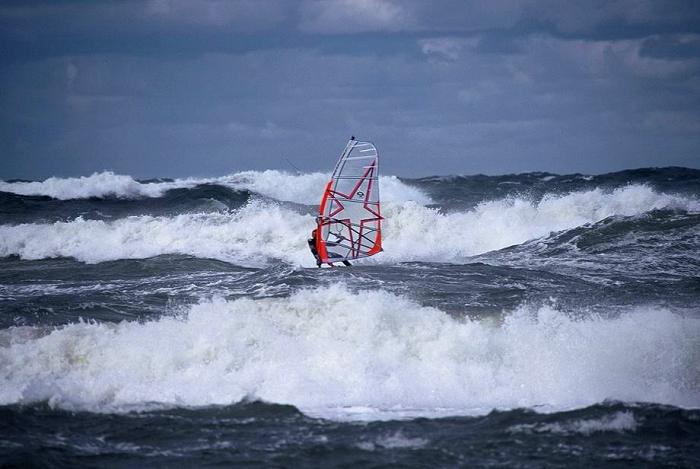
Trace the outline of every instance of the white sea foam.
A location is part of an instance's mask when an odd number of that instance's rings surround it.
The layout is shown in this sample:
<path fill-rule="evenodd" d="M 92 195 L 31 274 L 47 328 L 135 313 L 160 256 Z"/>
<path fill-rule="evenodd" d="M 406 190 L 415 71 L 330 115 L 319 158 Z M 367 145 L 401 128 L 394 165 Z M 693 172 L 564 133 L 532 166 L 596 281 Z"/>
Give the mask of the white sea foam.
<path fill-rule="evenodd" d="M 357 447 L 366 451 L 374 451 L 379 448 L 380 449 L 419 449 L 424 447 L 429 443 L 428 439 L 417 437 L 412 438 L 405 435 L 400 431 L 386 434 L 371 441 L 363 441 L 357 444 Z"/>
<path fill-rule="evenodd" d="M 126 198 L 160 197 L 168 190 L 176 188 L 187 188 L 202 184 L 219 184 L 239 190 L 244 189 L 282 201 L 288 201 L 306 204 L 318 204 L 323 190 L 331 175 L 326 173 L 311 173 L 295 175 L 276 170 L 246 171 L 220 177 L 176 179 L 172 181 L 142 183 L 126 175 L 117 175 L 110 171 L 95 173 L 90 176 L 73 178 L 61 178 L 53 177 L 40 182 L 8 182 L 0 181 L 0 191 L 26 195 L 46 195 L 60 200 L 109 197 Z M 386 201 L 398 203 L 411 200 L 421 204 L 431 204 L 430 198 L 417 188 L 407 185 L 394 176 L 382 176 L 380 179 L 382 198 Z"/>
<path fill-rule="evenodd" d="M 239 189 L 244 189 L 282 201 L 288 201 L 312 205 L 318 204 L 323 191 L 330 177 L 330 173 L 309 173 L 295 175 L 276 170 L 260 171 L 247 171 L 216 179 L 215 182 Z M 432 203 L 431 199 L 419 189 L 404 183 L 394 176 L 380 176 L 381 197 L 383 201 L 391 203 L 400 203 L 411 201 L 424 205 Z"/>
<path fill-rule="evenodd" d="M 630 185 L 609 192 L 599 189 L 569 193 L 565 195 L 550 195 L 537 202 L 522 198 L 509 198 L 481 203 L 469 211 L 446 214 L 437 209 L 423 207 L 411 202 L 387 206 L 385 228 L 387 239 L 382 261 L 386 262 L 390 260 L 398 261 L 417 260 L 435 261 L 450 260 L 457 262 L 466 257 L 502 248 L 545 236 L 551 233 L 593 223 L 614 215 L 628 216 L 641 214 L 654 209 L 678 209 L 696 212 L 700 210 L 700 203 L 697 199 L 660 193 L 644 185 Z"/>
<path fill-rule="evenodd" d="M 606 432 L 615 432 L 619 433 L 635 431 L 639 424 L 635 418 L 633 413 L 628 411 L 619 411 L 612 414 L 594 419 L 581 419 L 550 423 L 522 424 L 511 427 L 509 431 L 515 433 L 544 433 L 567 434 L 582 434 L 587 436 L 595 433 Z"/>
<path fill-rule="evenodd" d="M 181 317 L 165 317 L 149 322 L 76 323 L 48 332 L 25 326 L 0 331 L 0 405 L 48 400 L 54 407 L 112 412 L 159 405 L 192 406 L 236 403 L 245 398 L 258 398 L 269 402 L 291 404 L 313 415 L 342 416 L 343 408 L 368 408 L 367 419 L 406 409 L 420 409 L 424 416 L 449 408 L 455 413 L 482 414 L 494 408 L 546 406 L 553 410 L 586 406 L 608 399 L 651 402 L 692 407 L 700 407 L 700 376 L 698 372 L 700 321 L 657 308 L 637 309 L 612 319 L 594 317 L 577 321 L 549 307 L 516 310 L 499 324 L 455 319 L 437 309 L 421 306 L 404 297 L 381 291 L 350 292 L 337 284 L 273 299 L 203 300 Z M 569 427 L 580 430 L 631 426 L 625 416 L 607 423 L 572 423 Z M 355 411 L 346 418 L 362 418 Z"/>
<path fill-rule="evenodd" d="M 214 258 L 246 266 L 258 266 L 264 263 L 269 256 L 299 265 L 308 260 L 308 249 L 304 250 L 309 228 L 313 223 L 311 215 L 301 215 L 273 204 L 251 202 L 232 213 L 186 214 L 170 217 L 134 216 L 108 222 L 97 220 L 85 220 L 81 218 L 68 222 L 58 222 L 51 224 L 26 224 L 14 226 L 0 226 L 0 256 L 16 254 L 25 259 L 38 259 L 56 257 L 71 257 L 89 263 L 121 259 L 146 258 L 164 254 L 182 254 L 205 258 Z"/>
<path fill-rule="evenodd" d="M 25 182 L 8 182 L 0 181 L 0 191 L 14 193 L 22 195 L 43 195 L 62 200 L 98 197 L 137 198 L 148 197 L 158 197 L 171 188 L 192 186 L 196 184 L 193 180 L 181 180 L 177 182 L 165 182 L 141 183 L 126 175 L 117 175 L 110 171 L 106 171 L 88 176 L 72 178 L 64 178 L 52 177 L 43 181 Z"/>
<path fill-rule="evenodd" d="M 314 225 L 313 217 L 273 203 L 254 201 L 231 213 L 186 214 L 170 217 L 134 216 L 107 222 L 81 219 L 50 224 L 27 224 L 12 226 L 0 225 L 0 256 L 18 255 L 25 259 L 38 259 L 54 257 L 73 257 L 86 263 L 128 258 L 142 258 L 164 254 L 182 254 L 219 259 L 244 265 L 260 265 L 268 259 L 277 259 L 301 266 L 313 266 L 306 244 L 306 238 Z M 468 211 L 448 213 L 413 202 L 387 203 L 384 207 L 384 252 L 363 262 L 374 263 L 389 263 L 418 260 L 458 262 L 471 256 L 517 244 L 555 232 L 598 221 L 612 215 L 637 215 L 652 209 L 675 208 L 693 211 L 700 211 L 700 203 L 695 199 L 659 193 L 646 186 L 634 185 L 606 192 L 599 189 L 549 197 L 537 202 L 517 198 L 485 202 Z"/>

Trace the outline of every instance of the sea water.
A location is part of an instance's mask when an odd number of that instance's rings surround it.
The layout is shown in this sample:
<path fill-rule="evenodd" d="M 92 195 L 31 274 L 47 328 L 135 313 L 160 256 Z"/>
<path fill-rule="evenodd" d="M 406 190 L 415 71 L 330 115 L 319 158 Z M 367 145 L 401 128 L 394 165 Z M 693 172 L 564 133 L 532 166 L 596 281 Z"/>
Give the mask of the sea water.
<path fill-rule="evenodd" d="M 315 221 L 317 198 L 329 175 L 250 171 L 214 178 L 139 180 L 107 172 L 86 177 L 0 183 L 0 463 L 79 466 L 237 464 L 346 466 L 360 464 L 445 465 L 595 466 L 624 464 L 699 465 L 700 455 L 700 171 L 680 168 L 628 170 L 596 176 L 537 173 L 496 176 L 457 176 L 410 179 L 381 177 L 384 252 L 349 268 L 317 269 L 305 243 Z"/>

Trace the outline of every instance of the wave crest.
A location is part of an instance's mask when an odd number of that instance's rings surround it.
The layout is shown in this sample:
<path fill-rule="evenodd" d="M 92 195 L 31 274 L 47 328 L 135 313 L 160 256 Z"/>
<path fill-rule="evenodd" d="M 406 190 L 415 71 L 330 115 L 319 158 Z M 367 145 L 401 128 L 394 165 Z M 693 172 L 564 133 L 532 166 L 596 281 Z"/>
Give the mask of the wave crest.
<path fill-rule="evenodd" d="M 389 205 L 384 213 L 386 217 L 385 230 L 387 239 L 382 257 L 385 261 L 451 261 L 458 262 L 464 258 L 503 248 L 546 236 L 552 233 L 596 222 L 612 216 L 632 216 L 660 209 L 672 209 L 694 212 L 700 211 L 700 203 L 697 199 L 660 193 L 644 185 L 632 185 L 605 192 L 601 188 L 562 195 L 549 195 L 537 202 L 524 198 L 508 198 L 480 203 L 470 211 L 445 213 L 438 209 L 423 207 L 411 202 L 400 205 Z"/>
<path fill-rule="evenodd" d="M 308 173 L 295 175 L 276 170 L 266 170 L 264 171 L 246 171 L 216 179 L 218 183 L 248 190 L 281 201 L 287 201 L 311 205 L 318 205 L 323 191 L 330 177 L 328 173 Z M 382 200 L 391 203 L 402 203 L 406 201 L 413 201 L 422 205 L 431 204 L 432 200 L 421 190 L 405 183 L 395 176 L 380 176 L 380 188 Z"/>
<path fill-rule="evenodd" d="M 194 185 L 194 183 L 181 183 L 164 182 L 142 183 L 135 180 L 130 176 L 114 174 L 111 170 L 86 176 L 74 178 L 64 178 L 52 177 L 43 181 L 21 182 L 8 182 L 0 181 L 0 191 L 13 193 L 21 195 L 37 195 L 48 196 L 60 200 L 113 197 L 122 198 L 160 197 L 169 189 Z"/>
<path fill-rule="evenodd" d="M 217 259 L 245 266 L 261 266 L 270 258 L 278 258 L 294 264 L 302 264 L 308 254 L 304 249 L 313 219 L 311 215 L 301 215 L 277 205 L 251 201 L 236 211 L 226 212 L 183 214 L 171 217 L 159 216 L 132 216 L 112 221 L 76 219 L 71 221 L 48 224 L 25 224 L 13 226 L 0 225 L 0 256 L 18 255 L 24 259 L 38 259 L 58 257 L 72 257 L 83 262 L 94 263 L 113 260 L 146 258 L 166 254 L 181 254 L 204 258 Z"/>
<path fill-rule="evenodd" d="M 8 182 L 0 181 L 0 192 L 7 192 L 22 195 L 41 195 L 63 200 L 111 197 L 129 199 L 151 197 L 162 197 L 166 191 L 173 189 L 186 189 L 205 184 L 225 186 L 235 190 L 248 190 L 273 199 L 304 204 L 317 204 L 330 175 L 323 173 L 311 173 L 295 175 L 276 170 L 245 171 L 226 176 L 211 178 L 192 178 L 163 181 L 140 182 L 127 175 L 119 175 L 110 171 L 95 173 L 90 176 L 74 178 L 62 178 L 52 177 L 40 182 Z M 421 204 L 431 204 L 430 198 L 419 189 L 406 184 L 394 176 L 381 176 L 382 199 L 391 202 L 401 202 L 413 200 Z"/>

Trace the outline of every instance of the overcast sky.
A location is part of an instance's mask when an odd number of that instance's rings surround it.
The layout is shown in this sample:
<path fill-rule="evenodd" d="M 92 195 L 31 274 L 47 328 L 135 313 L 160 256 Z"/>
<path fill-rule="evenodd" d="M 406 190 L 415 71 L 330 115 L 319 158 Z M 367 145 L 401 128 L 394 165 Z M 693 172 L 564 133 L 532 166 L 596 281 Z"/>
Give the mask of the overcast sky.
<path fill-rule="evenodd" d="M 542 171 L 599 173 L 633 167 L 677 165 L 700 168 L 700 2 L 692 0 L 517 1 L 513 0 L 246 0 L 60 1 L 0 0 L 0 179 L 82 175 L 106 169 L 139 177 L 225 174 L 246 169 L 288 168 L 285 157 L 304 171 L 329 171 L 350 134 L 374 141 L 380 150 L 383 172 L 405 176 Z"/>

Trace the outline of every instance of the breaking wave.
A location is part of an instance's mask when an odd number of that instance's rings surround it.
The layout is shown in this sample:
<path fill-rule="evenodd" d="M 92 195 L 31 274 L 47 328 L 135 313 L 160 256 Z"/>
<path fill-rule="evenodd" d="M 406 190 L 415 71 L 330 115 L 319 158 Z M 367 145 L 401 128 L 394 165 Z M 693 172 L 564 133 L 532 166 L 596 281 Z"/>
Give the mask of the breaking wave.
<path fill-rule="evenodd" d="M 73 178 L 64 178 L 52 177 L 43 181 L 19 182 L 10 182 L 0 181 L 0 191 L 13 193 L 21 195 L 40 195 L 62 200 L 92 198 L 103 198 L 107 197 L 126 198 L 161 197 L 168 189 L 183 187 L 189 187 L 196 184 L 193 180 L 176 182 L 163 182 L 141 183 L 126 175 L 117 175 L 110 171 L 106 171 L 88 176 Z"/>
<path fill-rule="evenodd" d="M 302 215 L 274 204 L 251 202 L 234 212 L 214 213 L 183 214 L 172 217 L 154 216 L 133 216 L 111 221 L 76 219 L 71 221 L 48 224 L 24 224 L 12 226 L 0 225 L 0 256 L 17 255 L 24 259 L 39 259 L 57 257 L 70 257 L 89 263 L 94 263 L 112 260 L 146 258 L 164 254 L 182 254 L 222 260 L 245 266 L 260 266 L 270 257 L 301 265 L 309 255 L 303 248 L 314 218 L 310 215 Z"/>
<path fill-rule="evenodd" d="M 111 197 L 128 199 L 152 197 L 162 197 L 168 190 L 193 187 L 204 184 L 217 184 L 237 190 L 248 190 L 274 199 L 305 204 L 317 204 L 330 175 L 325 173 L 312 173 L 295 175 L 276 170 L 245 171 L 221 177 L 211 178 L 190 178 L 165 181 L 139 182 L 130 176 L 114 174 L 110 171 L 92 174 L 91 176 L 74 178 L 62 178 L 52 177 L 40 182 L 8 182 L 0 181 L 0 192 L 7 192 L 22 195 L 40 195 L 62 200 Z M 422 204 L 432 203 L 430 198 L 418 188 L 407 185 L 394 176 L 381 176 L 381 187 L 383 199 L 390 202 L 401 202 L 412 200 Z"/>
<path fill-rule="evenodd" d="M 165 254 L 181 254 L 218 259 L 243 265 L 260 265 L 270 258 L 301 266 L 313 266 L 305 241 L 314 223 L 312 215 L 300 213 L 276 203 L 252 200 L 235 211 L 164 216 L 132 216 L 111 221 L 78 219 L 42 224 L 0 225 L 0 256 L 17 255 L 25 259 L 68 257 L 91 263 L 117 259 L 142 258 Z M 557 232 L 596 222 L 611 216 L 633 216 L 657 209 L 679 210 L 689 212 L 700 212 L 700 201 L 691 197 L 676 196 L 657 192 L 647 186 L 631 185 L 608 192 L 599 189 L 545 197 L 537 202 L 524 198 L 510 198 L 480 203 L 472 210 L 448 213 L 410 201 L 385 204 L 384 252 L 363 262 L 374 263 L 389 263 L 420 260 L 450 262 L 458 262 L 472 256 L 518 244 Z"/>
<path fill-rule="evenodd" d="M 451 408 L 451 413 L 482 414 L 494 409 L 545 406 L 545 410 L 578 408 L 605 400 L 644 401 L 688 407 L 700 407 L 700 375 L 698 371 L 700 321 L 655 308 L 635 309 L 613 318 L 592 317 L 576 320 L 550 307 L 521 308 L 505 316 L 501 323 L 455 319 L 439 310 L 418 305 L 405 297 L 381 291 L 351 292 L 337 284 L 329 287 L 299 291 L 290 297 L 273 299 L 204 300 L 181 315 L 145 322 L 77 323 L 51 330 L 21 326 L 0 331 L 0 404 L 44 402 L 63 408 L 115 412 L 158 405 L 189 406 L 228 404 L 252 397 L 274 403 L 291 404 L 310 414 L 356 418 L 358 410 L 373 419 L 383 413 L 408 412 L 423 416 Z M 572 422 L 560 431 L 586 432 L 632 429 L 636 423 L 623 414 L 608 422 Z M 532 431 L 559 431 L 532 427 Z"/>
<path fill-rule="evenodd" d="M 216 183 L 227 185 L 235 188 L 248 190 L 281 201 L 287 201 L 311 205 L 318 205 L 322 191 L 331 176 L 327 173 L 310 173 L 294 175 L 276 170 L 266 170 L 264 171 L 246 171 L 215 179 Z M 380 187 L 382 200 L 391 203 L 401 203 L 411 200 L 424 206 L 433 202 L 422 190 L 405 183 L 395 176 L 380 176 Z"/>
<path fill-rule="evenodd" d="M 438 209 L 422 207 L 414 203 L 406 203 L 400 206 L 389 206 L 385 213 L 386 217 L 385 230 L 387 238 L 383 259 L 397 261 L 418 260 L 433 261 L 458 260 L 471 256 L 515 245 L 562 231 L 597 222 L 612 216 L 634 216 L 653 210 L 666 209 L 693 212 L 700 212 L 700 200 L 690 197 L 671 195 L 658 192 L 645 185 L 630 185 L 610 191 L 599 189 L 575 192 L 564 195 L 549 195 L 534 203 L 531 199 L 513 197 L 479 203 L 474 209 L 463 212 L 444 213 Z"/>

